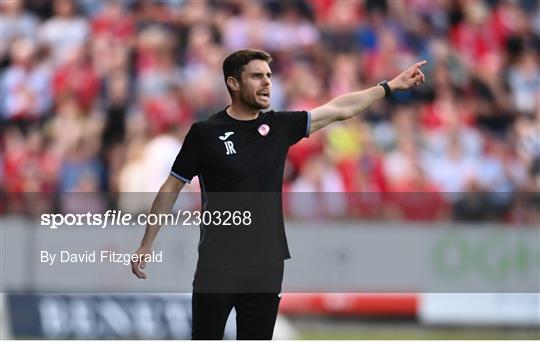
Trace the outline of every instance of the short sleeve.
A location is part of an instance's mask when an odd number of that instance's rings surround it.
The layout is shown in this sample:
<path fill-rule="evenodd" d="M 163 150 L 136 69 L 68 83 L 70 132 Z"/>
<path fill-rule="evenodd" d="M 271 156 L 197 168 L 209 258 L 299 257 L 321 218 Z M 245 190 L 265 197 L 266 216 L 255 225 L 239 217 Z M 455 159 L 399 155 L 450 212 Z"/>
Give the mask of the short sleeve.
<path fill-rule="evenodd" d="M 283 123 L 288 129 L 289 145 L 293 145 L 305 137 L 309 137 L 311 113 L 307 111 L 292 111 L 290 112 L 279 112 L 279 116 Z"/>
<path fill-rule="evenodd" d="M 171 175 L 187 183 L 190 183 L 193 177 L 199 173 L 202 164 L 203 156 L 203 147 L 199 129 L 195 124 L 193 124 L 187 134 L 172 167 Z"/>

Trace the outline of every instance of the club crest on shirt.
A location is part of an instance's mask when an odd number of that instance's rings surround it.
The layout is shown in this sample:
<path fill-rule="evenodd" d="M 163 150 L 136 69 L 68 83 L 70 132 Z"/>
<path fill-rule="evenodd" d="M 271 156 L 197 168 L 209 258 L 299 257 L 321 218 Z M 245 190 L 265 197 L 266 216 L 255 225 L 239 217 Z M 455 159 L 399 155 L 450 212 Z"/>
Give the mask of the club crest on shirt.
<path fill-rule="evenodd" d="M 269 132 L 270 131 L 270 127 L 266 124 L 261 124 L 263 125 L 259 126 L 258 131 L 262 136 L 266 136 Z"/>

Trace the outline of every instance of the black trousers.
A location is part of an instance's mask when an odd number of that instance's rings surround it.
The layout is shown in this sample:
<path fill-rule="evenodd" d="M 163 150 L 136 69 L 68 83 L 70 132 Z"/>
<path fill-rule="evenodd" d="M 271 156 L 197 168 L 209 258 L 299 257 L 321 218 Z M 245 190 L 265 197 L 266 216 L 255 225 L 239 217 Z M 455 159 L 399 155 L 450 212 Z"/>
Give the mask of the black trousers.
<path fill-rule="evenodd" d="M 237 340 L 271 340 L 278 311 L 280 296 L 279 294 L 200 294 L 194 293 L 192 303 L 193 314 L 192 323 L 192 340 L 212 340 L 223 339 L 224 331 L 227 319 L 233 307 L 236 311 Z"/>
<path fill-rule="evenodd" d="M 205 271 L 197 270 L 194 282 L 194 291 L 192 301 L 192 340 L 204 340 L 223 339 L 224 331 L 227 319 L 234 306 L 236 313 L 237 339 L 242 340 L 248 339 L 253 340 L 272 340 L 273 333 L 278 311 L 280 299 L 281 284 L 283 277 L 283 261 L 276 263 L 234 269 L 221 272 L 215 271 Z"/>

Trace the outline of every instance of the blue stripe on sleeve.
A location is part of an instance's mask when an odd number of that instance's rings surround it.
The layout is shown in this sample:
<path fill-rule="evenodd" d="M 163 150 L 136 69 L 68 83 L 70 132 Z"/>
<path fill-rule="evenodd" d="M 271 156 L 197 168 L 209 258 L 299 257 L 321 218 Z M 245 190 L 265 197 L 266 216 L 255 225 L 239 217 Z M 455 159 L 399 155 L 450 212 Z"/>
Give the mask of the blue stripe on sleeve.
<path fill-rule="evenodd" d="M 307 111 L 307 119 L 306 132 L 305 137 L 309 137 L 311 121 L 311 112 L 309 111 Z"/>
<path fill-rule="evenodd" d="M 189 184 L 191 183 L 191 180 L 189 180 L 186 178 L 178 174 L 173 171 L 171 171 L 171 175 L 172 175 L 182 181 Z"/>

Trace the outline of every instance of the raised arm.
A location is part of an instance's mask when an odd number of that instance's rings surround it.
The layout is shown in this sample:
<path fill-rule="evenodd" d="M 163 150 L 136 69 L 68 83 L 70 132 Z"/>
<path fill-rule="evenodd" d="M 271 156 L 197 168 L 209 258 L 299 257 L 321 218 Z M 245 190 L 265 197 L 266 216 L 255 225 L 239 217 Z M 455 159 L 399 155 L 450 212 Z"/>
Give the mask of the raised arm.
<path fill-rule="evenodd" d="M 350 118 L 365 110 L 375 102 L 385 97 L 385 90 L 382 86 L 378 85 L 367 89 L 338 96 L 321 106 L 311 110 L 311 117 L 310 134 L 336 121 L 342 121 Z M 424 60 L 413 65 L 405 70 L 392 80 L 387 83 L 391 91 L 405 90 L 425 82 L 425 77 L 420 68 L 428 62 Z"/>
<path fill-rule="evenodd" d="M 170 213 L 174 204 L 176 201 L 180 192 L 186 183 L 170 175 L 169 176 L 161 187 L 152 204 L 151 213 L 157 215 Z M 153 225 L 148 224 L 140 246 L 134 254 L 141 255 L 150 254 L 153 243 L 161 227 L 159 224 Z M 145 266 L 145 261 L 132 261 L 132 272 L 139 278 L 145 279 L 147 276 L 142 270 Z"/>

